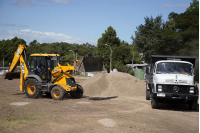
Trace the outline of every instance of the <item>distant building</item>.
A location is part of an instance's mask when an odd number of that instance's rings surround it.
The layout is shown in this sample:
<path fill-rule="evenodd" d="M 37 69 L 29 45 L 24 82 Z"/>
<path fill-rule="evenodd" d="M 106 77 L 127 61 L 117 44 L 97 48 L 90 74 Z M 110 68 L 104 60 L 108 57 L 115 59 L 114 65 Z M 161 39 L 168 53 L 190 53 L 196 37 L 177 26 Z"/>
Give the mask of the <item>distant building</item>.
<path fill-rule="evenodd" d="M 149 64 L 143 63 L 145 64 L 125 64 L 128 66 L 133 67 L 134 71 L 136 69 L 143 69 L 144 71 L 144 68 Z"/>

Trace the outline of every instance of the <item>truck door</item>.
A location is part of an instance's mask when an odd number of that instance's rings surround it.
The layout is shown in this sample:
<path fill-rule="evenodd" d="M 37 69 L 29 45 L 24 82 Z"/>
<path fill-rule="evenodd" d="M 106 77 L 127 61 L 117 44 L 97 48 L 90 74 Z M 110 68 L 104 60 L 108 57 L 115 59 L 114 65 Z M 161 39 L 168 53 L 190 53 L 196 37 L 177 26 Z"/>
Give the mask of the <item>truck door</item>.
<path fill-rule="evenodd" d="M 155 64 L 153 69 L 153 73 L 152 77 L 153 75 L 153 80 L 154 90 L 151 91 L 155 92 L 156 90 L 156 80 L 155 76 L 156 72 L 156 67 L 157 65 Z"/>

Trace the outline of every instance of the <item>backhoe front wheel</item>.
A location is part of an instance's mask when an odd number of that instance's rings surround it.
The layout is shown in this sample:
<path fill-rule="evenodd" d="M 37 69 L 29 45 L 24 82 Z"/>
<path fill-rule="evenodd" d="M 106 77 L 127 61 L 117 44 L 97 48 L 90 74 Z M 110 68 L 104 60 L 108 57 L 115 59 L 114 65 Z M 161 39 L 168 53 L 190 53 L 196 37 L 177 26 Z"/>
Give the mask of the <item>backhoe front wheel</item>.
<path fill-rule="evenodd" d="M 25 92 L 29 99 L 30 98 L 37 98 L 41 96 L 41 88 L 42 86 L 40 82 L 35 79 L 28 79 L 25 84 Z"/>
<path fill-rule="evenodd" d="M 70 92 L 71 97 L 74 98 L 81 98 L 83 94 L 83 90 L 82 86 L 81 86 L 77 84 L 77 90 L 75 91 Z"/>
<path fill-rule="evenodd" d="M 58 86 L 54 86 L 51 91 L 51 97 L 55 100 L 62 100 L 64 98 L 65 92 L 65 91 L 62 87 Z"/>

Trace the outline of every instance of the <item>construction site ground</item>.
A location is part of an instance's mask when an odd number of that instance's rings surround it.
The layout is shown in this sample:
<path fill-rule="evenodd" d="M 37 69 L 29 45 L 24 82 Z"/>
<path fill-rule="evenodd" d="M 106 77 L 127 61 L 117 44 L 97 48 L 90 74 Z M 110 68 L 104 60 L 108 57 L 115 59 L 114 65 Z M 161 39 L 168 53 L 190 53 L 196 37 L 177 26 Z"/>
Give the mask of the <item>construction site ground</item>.
<path fill-rule="evenodd" d="M 146 83 L 144 80 L 140 80 L 130 75 L 122 73 L 98 74 L 93 77 L 87 77 L 75 76 L 75 80 L 84 87 L 84 94 L 82 98 L 78 99 L 73 99 L 67 94 L 64 99 L 60 101 L 53 100 L 52 98 L 45 95 L 37 99 L 31 99 L 26 97 L 25 93 L 21 92 L 19 88 L 20 80 L 18 79 L 9 80 L 3 79 L 0 75 L 0 132 L 5 133 L 15 132 L 26 133 L 38 133 L 36 132 L 45 133 L 83 133 L 137 133 L 142 132 L 151 133 L 158 132 L 167 133 L 171 132 L 178 133 L 185 133 L 189 132 L 194 133 L 199 133 L 199 111 L 189 111 L 189 108 L 187 104 L 172 103 L 166 103 L 159 107 L 159 109 L 152 109 L 151 107 L 150 100 L 145 100 L 145 90 Z"/>

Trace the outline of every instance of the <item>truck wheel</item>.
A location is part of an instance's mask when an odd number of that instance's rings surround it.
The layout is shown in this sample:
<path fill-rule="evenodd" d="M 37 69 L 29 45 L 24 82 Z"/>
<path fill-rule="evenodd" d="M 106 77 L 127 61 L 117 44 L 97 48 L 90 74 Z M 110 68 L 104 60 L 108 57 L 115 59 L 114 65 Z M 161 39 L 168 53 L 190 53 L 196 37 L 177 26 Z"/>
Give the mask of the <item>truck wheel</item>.
<path fill-rule="evenodd" d="M 55 100 L 62 100 L 64 98 L 65 92 L 65 91 L 62 87 L 58 86 L 54 86 L 51 91 L 51 97 Z"/>
<path fill-rule="evenodd" d="M 150 100 L 150 92 L 148 88 L 148 84 L 146 82 L 146 100 Z"/>
<path fill-rule="evenodd" d="M 197 101 L 196 100 L 193 100 L 189 101 L 189 109 L 193 111 L 196 111 L 197 109 Z"/>
<path fill-rule="evenodd" d="M 157 109 L 158 107 L 158 99 L 153 97 L 151 99 L 151 106 L 153 109 Z"/>
<path fill-rule="evenodd" d="M 71 97 L 76 98 L 81 98 L 83 94 L 83 90 L 82 86 L 81 86 L 77 84 L 77 90 L 75 91 L 70 92 Z"/>
<path fill-rule="evenodd" d="M 41 90 L 42 86 L 40 82 L 35 79 L 28 79 L 28 81 L 26 81 L 25 86 L 25 92 L 29 99 L 30 98 L 36 98 L 41 97 L 41 93 L 42 95 Z"/>

